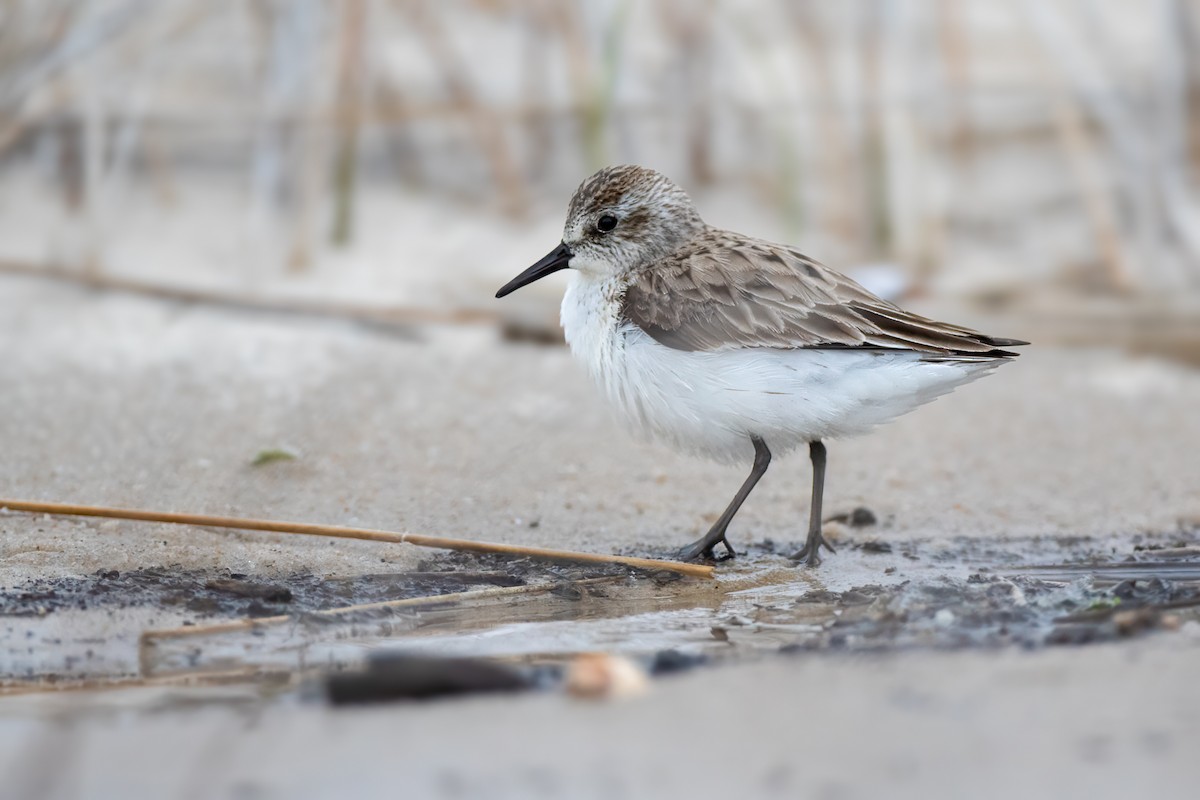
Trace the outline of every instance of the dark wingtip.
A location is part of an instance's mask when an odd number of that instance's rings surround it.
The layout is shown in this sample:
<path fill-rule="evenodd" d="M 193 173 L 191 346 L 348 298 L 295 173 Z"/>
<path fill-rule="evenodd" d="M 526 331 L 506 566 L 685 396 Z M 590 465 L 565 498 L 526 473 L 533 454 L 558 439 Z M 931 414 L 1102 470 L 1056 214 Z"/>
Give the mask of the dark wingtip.
<path fill-rule="evenodd" d="M 983 341 L 988 344 L 998 347 L 1010 347 L 1025 346 L 1030 344 L 1030 342 L 1016 339 L 992 337 L 982 337 Z"/>

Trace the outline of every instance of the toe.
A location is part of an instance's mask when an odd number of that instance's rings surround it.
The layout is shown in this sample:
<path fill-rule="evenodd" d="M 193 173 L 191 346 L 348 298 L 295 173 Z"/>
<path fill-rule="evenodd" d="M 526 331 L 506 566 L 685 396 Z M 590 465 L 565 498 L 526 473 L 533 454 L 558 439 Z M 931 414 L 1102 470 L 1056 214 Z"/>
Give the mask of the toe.
<path fill-rule="evenodd" d="M 706 547 L 703 543 L 697 543 L 683 548 L 675 554 L 676 560 L 683 561 L 714 560 L 713 548 L 711 545 Z"/>

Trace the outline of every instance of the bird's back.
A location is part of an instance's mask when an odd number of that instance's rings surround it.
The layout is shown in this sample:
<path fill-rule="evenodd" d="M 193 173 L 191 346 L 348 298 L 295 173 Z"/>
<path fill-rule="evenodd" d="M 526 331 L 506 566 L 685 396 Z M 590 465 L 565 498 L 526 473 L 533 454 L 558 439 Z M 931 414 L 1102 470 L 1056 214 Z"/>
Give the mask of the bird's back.
<path fill-rule="evenodd" d="M 935 321 L 907 311 L 870 293 L 859 284 L 794 249 L 710 227 L 673 254 L 640 270 L 630 281 L 622 302 L 622 315 L 664 346 L 685 351 L 714 351 L 761 347 L 776 349 L 863 347 L 914 351 L 942 357 L 958 356 L 1008 358 L 1017 354 L 1001 348 L 1026 344 L 1017 340 L 995 338 L 962 326 Z"/>

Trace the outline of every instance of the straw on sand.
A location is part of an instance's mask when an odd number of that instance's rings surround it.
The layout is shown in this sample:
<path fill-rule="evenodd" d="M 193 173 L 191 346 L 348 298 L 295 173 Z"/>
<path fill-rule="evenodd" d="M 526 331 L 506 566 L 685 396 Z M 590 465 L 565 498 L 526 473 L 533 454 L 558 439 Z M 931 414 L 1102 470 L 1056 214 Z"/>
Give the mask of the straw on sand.
<path fill-rule="evenodd" d="M 291 522 L 92 506 L 49 502 L 0 499 L 0 507 L 13 511 L 62 515 L 100 517 L 221 528 L 368 540 L 391 543 L 402 543 L 431 548 L 484 553 L 491 553 L 550 560 L 618 565 L 651 571 L 666 570 L 692 576 L 710 578 L 714 577 L 714 568 L 710 566 L 671 561 L 530 547 L 424 535 L 309 523 Z"/>

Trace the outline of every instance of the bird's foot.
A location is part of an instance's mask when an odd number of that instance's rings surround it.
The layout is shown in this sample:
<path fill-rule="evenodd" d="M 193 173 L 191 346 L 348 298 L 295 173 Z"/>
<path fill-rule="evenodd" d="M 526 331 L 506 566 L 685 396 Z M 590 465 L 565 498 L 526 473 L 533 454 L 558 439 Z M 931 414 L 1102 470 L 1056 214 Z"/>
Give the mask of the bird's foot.
<path fill-rule="evenodd" d="M 819 531 L 814 534 L 810 534 L 803 548 L 791 556 L 792 561 L 804 561 L 808 567 L 815 567 L 821 564 L 819 549 L 823 546 L 831 553 L 836 553 L 835 549 L 824 537 Z"/>
<path fill-rule="evenodd" d="M 714 537 L 711 533 L 677 551 L 675 558 L 681 561 L 691 561 L 703 558 L 709 560 L 724 560 L 735 558 L 737 554 L 723 533 Z M 715 550 L 716 544 L 723 544 L 727 554 L 720 559 L 716 556 Z"/>

